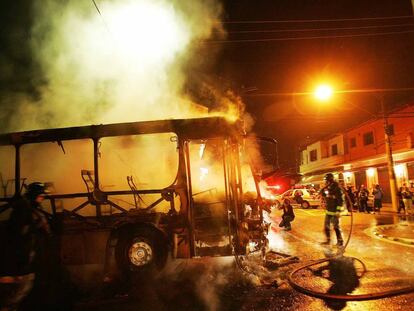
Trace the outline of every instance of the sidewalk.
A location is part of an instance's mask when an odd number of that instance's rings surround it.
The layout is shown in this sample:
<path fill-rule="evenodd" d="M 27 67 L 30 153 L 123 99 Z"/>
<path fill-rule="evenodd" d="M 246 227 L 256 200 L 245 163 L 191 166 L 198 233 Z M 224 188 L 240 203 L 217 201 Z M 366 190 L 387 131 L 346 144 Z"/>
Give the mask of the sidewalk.
<path fill-rule="evenodd" d="M 382 212 L 388 212 L 397 214 L 397 212 L 392 209 L 392 204 L 390 203 L 382 203 L 381 213 Z M 373 204 L 369 205 L 372 209 L 372 205 Z"/>
<path fill-rule="evenodd" d="M 380 213 L 388 214 L 392 214 L 400 216 L 400 221 L 397 223 L 386 225 L 379 225 L 374 227 L 371 231 L 372 235 L 373 234 L 379 238 L 388 240 L 394 242 L 405 244 L 414 247 L 414 216 L 409 216 L 403 213 L 398 214 L 397 212 L 392 209 L 392 203 L 383 203 L 383 206 Z"/>
<path fill-rule="evenodd" d="M 402 243 L 407 245 L 414 246 L 414 225 L 407 222 L 402 222 L 398 224 L 386 225 L 376 226 L 372 232 L 375 235 L 380 238 L 395 242 Z"/>
<path fill-rule="evenodd" d="M 410 216 L 404 217 L 404 213 L 398 214 L 392 208 L 391 203 L 384 203 L 381 212 L 387 213 L 391 213 L 397 215 L 401 215 L 405 221 L 402 221 L 396 224 L 384 225 L 376 226 L 372 233 L 380 238 L 389 240 L 395 242 L 406 244 L 414 247 L 414 216 Z"/>
<path fill-rule="evenodd" d="M 397 213 L 396 212 L 392 210 L 392 204 L 390 203 L 383 203 L 382 206 L 383 206 L 381 210 L 381 211 L 388 212 L 393 212 Z"/>

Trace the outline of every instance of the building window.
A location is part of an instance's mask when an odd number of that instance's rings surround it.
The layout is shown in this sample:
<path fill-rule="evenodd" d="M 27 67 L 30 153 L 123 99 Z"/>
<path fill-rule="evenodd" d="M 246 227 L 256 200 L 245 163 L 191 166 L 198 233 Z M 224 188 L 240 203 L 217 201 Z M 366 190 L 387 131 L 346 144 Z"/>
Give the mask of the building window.
<path fill-rule="evenodd" d="M 356 147 L 356 139 L 357 138 L 353 137 L 351 138 L 350 139 L 350 147 L 352 148 Z"/>
<path fill-rule="evenodd" d="M 366 132 L 368 133 L 364 133 L 363 138 L 363 144 L 366 145 L 364 146 L 369 145 L 374 143 L 374 139 L 373 132 Z"/>
<path fill-rule="evenodd" d="M 311 150 L 310 153 L 310 161 L 312 162 L 317 161 L 317 150 L 315 149 L 313 150 Z"/>
<path fill-rule="evenodd" d="M 332 156 L 337 155 L 338 155 L 338 148 L 337 144 L 335 144 L 331 146 L 331 154 Z"/>

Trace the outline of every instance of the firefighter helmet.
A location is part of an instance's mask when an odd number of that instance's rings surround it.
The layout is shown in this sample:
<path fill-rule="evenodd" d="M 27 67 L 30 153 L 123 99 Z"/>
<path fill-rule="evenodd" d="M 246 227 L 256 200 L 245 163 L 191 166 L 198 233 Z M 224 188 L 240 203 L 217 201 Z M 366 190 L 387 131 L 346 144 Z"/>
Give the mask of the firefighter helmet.
<path fill-rule="evenodd" d="M 34 182 L 30 184 L 27 187 L 26 195 L 32 199 L 36 199 L 39 195 L 50 193 L 49 192 L 46 185 L 44 183 L 38 182 Z"/>
<path fill-rule="evenodd" d="M 330 182 L 334 181 L 334 175 L 331 173 L 327 173 L 324 178 L 324 180 Z"/>

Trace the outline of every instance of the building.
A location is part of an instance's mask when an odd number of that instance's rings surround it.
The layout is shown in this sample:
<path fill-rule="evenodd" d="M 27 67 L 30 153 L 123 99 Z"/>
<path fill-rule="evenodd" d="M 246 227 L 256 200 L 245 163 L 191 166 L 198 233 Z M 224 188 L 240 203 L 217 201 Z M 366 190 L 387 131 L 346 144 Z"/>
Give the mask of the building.
<path fill-rule="evenodd" d="M 391 202 L 390 187 L 385 145 L 384 119 L 380 118 L 367 121 L 352 128 L 305 146 L 301 152 L 301 159 L 300 172 L 302 176 L 301 184 L 322 184 L 323 176 L 328 172 L 334 173 L 337 179 L 348 185 L 359 186 L 364 185 L 371 189 L 376 184 L 380 184 L 384 191 L 384 202 Z M 394 164 L 394 168 L 397 180 L 397 185 L 400 186 L 404 183 L 414 183 L 414 102 L 388 114 L 389 132 L 391 136 Z"/>

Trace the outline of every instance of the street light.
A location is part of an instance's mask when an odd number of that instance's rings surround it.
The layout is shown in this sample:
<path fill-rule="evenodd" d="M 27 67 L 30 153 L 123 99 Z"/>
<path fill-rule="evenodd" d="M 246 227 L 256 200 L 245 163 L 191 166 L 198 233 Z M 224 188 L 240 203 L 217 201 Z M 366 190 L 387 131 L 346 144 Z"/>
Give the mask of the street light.
<path fill-rule="evenodd" d="M 388 173 L 389 177 L 391 197 L 392 209 L 397 212 L 399 207 L 397 194 L 398 193 L 395 173 L 392 149 L 391 135 L 389 127 L 388 120 L 385 110 L 383 94 L 379 94 L 379 98 L 381 106 L 383 122 L 384 123 L 385 143 Z M 324 84 L 318 86 L 315 91 L 314 95 L 318 100 L 326 102 L 331 98 L 334 92 L 332 88 L 328 84 Z M 355 105 L 352 105 L 357 108 L 366 111 Z M 369 113 L 375 117 L 377 116 L 369 112 Z M 343 93 L 341 92 L 335 92 L 338 93 Z"/>
<path fill-rule="evenodd" d="M 315 98 L 321 101 L 325 102 L 329 100 L 332 97 L 333 93 L 333 89 L 330 85 L 326 84 L 320 84 L 315 90 L 314 94 Z"/>

